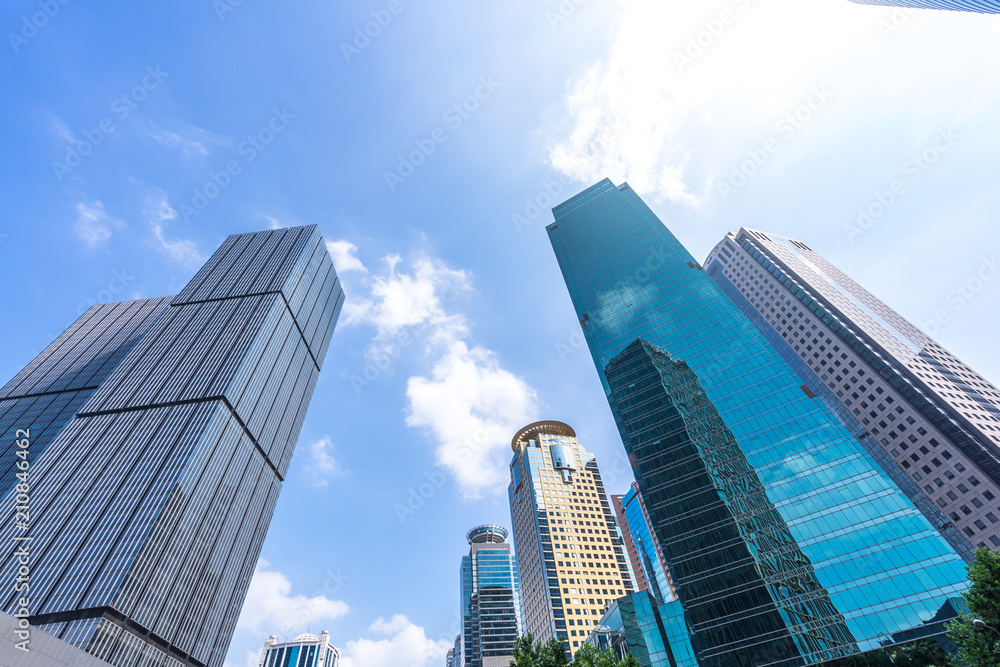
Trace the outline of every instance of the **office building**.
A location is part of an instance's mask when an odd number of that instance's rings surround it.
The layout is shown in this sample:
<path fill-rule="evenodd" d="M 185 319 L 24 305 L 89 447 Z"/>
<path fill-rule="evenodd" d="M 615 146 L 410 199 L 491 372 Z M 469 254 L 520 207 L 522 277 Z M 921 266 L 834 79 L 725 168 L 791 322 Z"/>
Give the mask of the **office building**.
<path fill-rule="evenodd" d="M 111 667 L 108 663 L 98 659 L 76 647 L 52 636 L 45 632 L 34 628 L 28 629 L 27 644 L 17 632 L 23 632 L 18 619 L 0 611 L 0 665 L 14 667 Z"/>
<path fill-rule="evenodd" d="M 637 590 L 648 590 L 657 604 L 663 604 L 674 599 L 669 573 L 637 485 L 634 481 L 627 495 L 612 496 L 612 502 L 636 578 Z"/>
<path fill-rule="evenodd" d="M 880 5 L 903 8 L 948 10 L 1000 14 L 1000 1 L 996 0 L 851 0 L 857 4 Z"/>
<path fill-rule="evenodd" d="M 620 658 L 631 655 L 639 661 L 640 667 L 698 667 L 698 663 L 691 645 L 680 602 L 675 600 L 664 604 L 658 603 L 648 591 L 639 591 L 613 601 L 587 639 L 587 643 L 592 645 L 600 651 L 610 650 Z"/>
<path fill-rule="evenodd" d="M 313 226 L 230 236 L 178 296 L 93 307 L 0 391 L 0 418 L 8 432 L 30 427 L 31 476 L 30 521 L 15 522 L 17 495 L 9 488 L 17 459 L 10 450 L 3 466 L 5 494 L 0 502 L 0 578 L 13 582 L 19 563 L 14 536 L 31 537 L 30 624 L 117 667 L 136 665 L 221 667 L 343 302 L 343 291 L 319 231 Z M 11 614 L 18 597 L 12 589 L 2 596 L 2 608 Z"/>
<path fill-rule="evenodd" d="M 509 492 L 515 543 L 519 558 L 524 629 L 542 642 L 557 638 L 566 642 L 568 652 L 575 654 L 612 599 L 634 592 L 634 581 L 614 515 L 608 501 L 595 457 L 580 445 L 573 428 L 559 421 L 541 421 L 522 428 L 512 439 L 511 482 Z"/>
<path fill-rule="evenodd" d="M 319 636 L 307 633 L 302 634 L 288 642 L 279 642 L 276 635 L 271 635 L 266 641 L 260 655 L 259 667 L 338 667 L 340 662 L 340 651 L 330 643 L 328 632 L 324 630 Z"/>
<path fill-rule="evenodd" d="M 606 179 L 553 209 L 556 221 L 546 228 L 608 399 L 691 634 L 691 642 L 700 666 L 813 664 L 879 647 L 883 639 L 931 620 L 947 599 L 967 589 L 963 559 L 761 334 L 628 185 L 616 187 Z"/>
<path fill-rule="evenodd" d="M 507 538 L 507 529 L 497 525 L 483 525 L 470 530 L 467 536 L 471 551 L 461 559 L 461 597 L 462 625 L 461 646 L 456 645 L 454 658 L 460 658 L 462 667 L 507 667 L 512 659 L 514 641 L 523 633 L 517 559 Z"/>
<path fill-rule="evenodd" d="M 712 250 L 705 264 L 707 272 L 836 415 L 861 440 L 919 508 L 934 522 L 943 513 L 960 532 L 966 553 L 970 546 L 1000 548 L 1000 390 L 801 241 L 743 228 L 736 234 L 730 234 Z M 957 543 L 953 531 L 945 531 Z"/>
<path fill-rule="evenodd" d="M 462 635 L 457 635 L 454 646 L 446 653 L 446 663 L 445 667 L 463 667 L 462 662 Z"/>

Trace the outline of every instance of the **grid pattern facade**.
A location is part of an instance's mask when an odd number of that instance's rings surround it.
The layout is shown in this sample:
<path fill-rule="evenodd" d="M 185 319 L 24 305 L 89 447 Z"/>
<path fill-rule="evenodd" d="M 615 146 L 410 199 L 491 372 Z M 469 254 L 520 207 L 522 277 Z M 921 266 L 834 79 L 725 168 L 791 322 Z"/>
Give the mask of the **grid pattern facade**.
<path fill-rule="evenodd" d="M 514 642 L 524 632 L 521 620 L 518 564 L 510 543 L 506 542 L 507 531 L 499 526 L 483 526 L 469 532 L 470 554 L 462 558 L 461 575 L 462 582 L 461 596 L 463 627 L 461 654 L 463 667 L 486 667 L 498 659 L 512 656 Z"/>
<path fill-rule="evenodd" d="M 1000 547 L 1000 391 L 802 242 L 744 228 L 737 234 L 730 234 L 713 250 L 705 264 L 715 280 L 816 390 L 844 422 L 870 441 L 884 468 L 901 478 L 900 485 L 967 560 L 973 546 Z"/>
<path fill-rule="evenodd" d="M 575 654 L 599 619 L 603 610 L 613 599 L 634 591 L 634 580 L 614 514 L 608 502 L 595 458 L 580 446 L 572 429 L 558 422 L 541 422 L 522 429 L 512 443 L 515 454 L 511 466 L 512 481 L 509 490 L 515 541 L 520 559 L 522 600 L 525 629 L 541 641 L 557 638 L 565 642 L 570 653 Z"/>
<path fill-rule="evenodd" d="M 845 654 L 877 648 L 882 639 L 930 620 L 948 598 L 966 589 L 964 561 L 825 405 L 803 387 L 799 377 L 627 184 L 618 188 L 606 179 L 555 208 L 549 236 L 609 401 L 685 616 L 700 666 L 815 664 Z"/>
<path fill-rule="evenodd" d="M 641 591 L 614 601 L 602 618 L 599 627 L 588 637 L 587 642 L 602 651 L 609 649 L 619 656 L 632 655 L 637 659 L 641 667 L 698 667 L 685 630 L 678 634 L 674 626 L 675 615 L 679 610 L 679 603 L 675 601 L 667 604 L 658 604 L 648 591 Z"/>
<path fill-rule="evenodd" d="M 858 4 L 881 5 L 897 7 L 962 11 L 985 13 L 1000 13 L 1000 3 L 996 0 L 851 0 Z"/>
<path fill-rule="evenodd" d="M 87 399 L 46 422 L 48 443 L 33 448 L 31 466 L 32 624 L 118 667 L 156 665 L 221 666 L 344 298 L 319 230 L 312 226 L 230 236 L 178 297 L 93 308 L 3 389 L 5 399 L 47 387 L 62 395 L 82 384 Z M 18 563 L 12 548 L 15 496 L 9 490 L 0 502 L 3 521 L 0 571 L 11 580 Z M 14 608 L 13 594 L 3 598 L 4 609 Z"/>
<path fill-rule="evenodd" d="M 625 517 L 622 502 L 624 495 L 614 493 L 610 498 L 622 535 L 625 548 L 634 576 L 636 590 L 641 591 L 647 590 L 649 586 L 642 564 L 641 558 L 638 553 L 632 531 Z"/>

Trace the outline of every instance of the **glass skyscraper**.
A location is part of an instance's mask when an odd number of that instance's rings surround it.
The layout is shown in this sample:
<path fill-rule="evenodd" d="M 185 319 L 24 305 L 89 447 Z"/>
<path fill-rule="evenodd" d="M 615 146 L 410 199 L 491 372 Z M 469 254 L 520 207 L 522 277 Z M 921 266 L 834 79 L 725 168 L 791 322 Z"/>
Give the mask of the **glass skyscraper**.
<path fill-rule="evenodd" d="M 607 497 L 595 457 L 580 445 L 573 428 L 559 421 L 542 421 L 525 426 L 512 439 L 514 457 L 511 463 L 510 505 L 514 524 L 514 537 L 520 561 L 521 591 L 525 630 L 543 642 L 553 638 L 563 640 L 571 654 L 575 654 L 599 619 L 603 610 L 613 599 L 634 591 L 634 578 L 623 548 L 623 541 Z"/>
<path fill-rule="evenodd" d="M 627 184 L 617 188 L 606 179 L 553 209 L 556 221 L 546 228 L 608 398 L 678 597 L 700 666 L 807 665 L 880 647 L 882 640 L 930 621 L 947 600 L 966 590 L 964 561 L 857 440 L 826 407 Z"/>
<path fill-rule="evenodd" d="M 743 229 L 720 242 L 706 260 L 706 271 L 838 417 L 860 439 L 872 455 L 960 553 L 968 557 L 974 547 L 1000 548 L 1000 392 L 997 388 L 803 242 L 755 230 Z"/>
<path fill-rule="evenodd" d="M 463 667 L 507 667 L 512 657 L 514 641 L 523 633 L 520 608 L 519 581 L 517 559 L 507 538 L 508 534 L 505 528 L 497 525 L 483 525 L 472 529 L 467 536 L 471 552 L 462 558 L 461 573 L 461 605 L 463 630 L 460 643 L 450 653 L 450 661 Z"/>
<path fill-rule="evenodd" d="M 984 13 L 1000 13 L 1000 1 L 996 0 L 851 0 L 858 4 L 881 5 L 897 7 L 964 11 Z"/>
<path fill-rule="evenodd" d="M 340 651 L 330 643 L 328 631 L 324 631 L 318 636 L 307 633 L 300 635 L 288 642 L 279 642 L 276 635 L 271 635 L 265 643 L 261 653 L 260 663 L 261 667 L 338 667 L 340 663 Z"/>
<path fill-rule="evenodd" d="M 219 667 L 222 663 L 345 296 L 318 228 L 310 226 L 230 236 L 178 296 L 94 306 L 0 391 L 0 419 L 4 432 L 3 497 L 0 503 L 0 579 L 13 582 L 19 563 L 12 538 L 25 532 L 31 539 L 30 593 L 5 592 L 2 607 L 11 614 L 19 597 L 30 597 L 31 624 L 116 666 Z M 17 429 L 30 430 L 30 518 L 15 523 L 14 456 L 10 449 Z"/>

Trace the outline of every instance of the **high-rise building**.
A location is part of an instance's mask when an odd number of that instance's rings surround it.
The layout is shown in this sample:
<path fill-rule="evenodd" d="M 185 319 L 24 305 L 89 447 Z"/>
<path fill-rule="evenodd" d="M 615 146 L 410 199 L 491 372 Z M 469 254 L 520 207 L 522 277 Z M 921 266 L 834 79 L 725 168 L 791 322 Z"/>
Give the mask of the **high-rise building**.
<path fill-rule="evenodd" d="M 17 458 L 10 450 L 3 464 L 4 495 L 0 505 L 0 579 L 13 582 L 20 564 L 15 537 L 31 537 L 30 592 L 4 592 L 2 608 L 11 613 L 20 597 L 30 597 L 30 624 L 116 666 L 143 664 L 171 667 L 217 667 L 222 664 L 344 299 L 332 262 L 316 226 L 230 236 L 178 296 L 99 306 L 88 311 L 0 391 L 0 415 L 9 449 L 19 428 L 30 433 L 30 517 L 18 516 L 16 489 L 11 489 Z"/>
<path fill-rule="evenodd" d="M 599 623 L 591 632 L 586 641 L 600 651 L 610 650 L 619 657 L 634 656 L 641 667 L 698 667 L 698 663 L 691 645 L 680 602 L 676 600 L 663 604 L 656 601 L 648 591 L 640 591 L 614 600 L 608 607 Z"/>
<path fill-rule="evenodd" d="M 446 653 L 446 663 L 445 667 L 463 667 L 462 662 L 462 636 L 461 634 L 456 637 L 454 646 Z"/>
<path fill-rule="evenodd" d="M 880 5 L 906 8 L 952 10 L 985 13 L 1000 13 L 1000 1 L 996 0 L 851 0 L 857 4 Z"/>
<path fill-rule="evenodd" d="M 302 634 L 288 642 L 279 642 L 276 635 L 271 635 L 266 641 L 260 655 L 259 667 L 338 667 L 340 663 L 340 651 L 330 642 L 328 632 L 324 630 L 319 636 L 307 633 Z"/>
<path fill-rule="evenodd" d="M 700 667 L 732 665 L 809 665 L 879 647 L 886 637 L 920 626 L 967 587 L 963 559 L 775 350 L 628 185 L 616 187 L 606 179 L 555 208 L 549 236 L 615 418 L 679 600 Z"/>
<path fill-rule="evenodd" d="M 575 654 L 611 600 L 634 591 L 633 577 L 614 515 L 608 501 L 595 457 L 580 445 L 572 427 L 557 421 L 542 421 L 523 427 L 514 437 L 509 492 L 515 539 L 520 565 L 522 608 L 525 630 L 541 641 L 557 638 L 565 642 L 570 653 Z"/>
<path fill-rule="evenodd" d="M 637 484 L 633 482 L 628 494 L 612 496 L 612 502 L 636 578 L 638 591 L 648 590 L 657 604 L 663 604 L 674 599 L 669 573 Z"/>
<path fill-rule="evenodd" d="M 943 519 L 960 530 L 963 543 L 1000 548 L 1000 390 L 801 241 L 744 228 L 720 242 L 706 260 L 706 271 L 850 430 L 856 434 L 932 521 Z M 943 531 L 954 541 L 953 531 Z"/>
<path fill-rule="evenodd" d="M 460 658 L 462 667 L 507 667 L 511 660 L 514 642 L 523 632 L 519 591 L 518 563 L 511 544 L 506 541 L 508 534 L 506 528 L 493 524 L 474 527 L 467 535 L 471 551 L 461 559 L 461 596 L 462 626 L 461 645 L 456 644 L 454 658 Z"/>

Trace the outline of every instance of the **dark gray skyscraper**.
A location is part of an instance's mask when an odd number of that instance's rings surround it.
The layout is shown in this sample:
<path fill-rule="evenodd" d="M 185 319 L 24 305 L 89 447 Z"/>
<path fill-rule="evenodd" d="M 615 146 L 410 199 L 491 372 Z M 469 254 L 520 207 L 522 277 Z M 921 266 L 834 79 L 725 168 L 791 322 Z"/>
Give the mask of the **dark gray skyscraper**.
<path fill-rule="evenodd" d="M 0 391 L 0 422 L 4 428 L 0 545 L 0 581 L 14 581 L 19 564 L 13 539 L 24 531 L 30 538 L 30 591 L 4 591 L 3 609 L 14 614 L 18 597 L 30 597 L 31 624 L 117 666 L 221 666 L 345 296 L 318 228 L 310 226 L 230 236 L 178 296 L 93 307 Z M 19 429 L 30 430 L 30 518 L 16 522 L 14 433 Z"/>
<path fill-rule="evenodd" d="M 851 0 L 858 4 L 880 5 L 910 8 L 937 9 L 986 13 L 1000 13 L 1000 3 L 996 0 Z"/>

